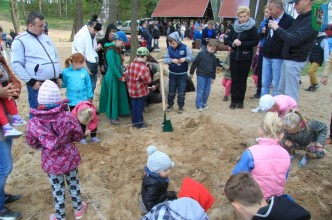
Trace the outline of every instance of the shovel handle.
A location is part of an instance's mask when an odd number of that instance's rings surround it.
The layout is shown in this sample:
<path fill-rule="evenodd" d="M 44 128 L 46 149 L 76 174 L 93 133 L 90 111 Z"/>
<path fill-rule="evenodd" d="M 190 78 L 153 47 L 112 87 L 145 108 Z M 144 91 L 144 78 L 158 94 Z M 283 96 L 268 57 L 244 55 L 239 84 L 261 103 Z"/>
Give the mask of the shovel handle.
<path fill-rule="evenodd" d="M 164 114 L 166 109 L 166 105 L 165 101 L 166 103 L 165 90 L 164 84 L 163 69 L 163 60 L 158 60 L 159 64 L 160 72 L 160 80 L 161 86 L 162 100 L 162 104 L 163 112 Z"/>

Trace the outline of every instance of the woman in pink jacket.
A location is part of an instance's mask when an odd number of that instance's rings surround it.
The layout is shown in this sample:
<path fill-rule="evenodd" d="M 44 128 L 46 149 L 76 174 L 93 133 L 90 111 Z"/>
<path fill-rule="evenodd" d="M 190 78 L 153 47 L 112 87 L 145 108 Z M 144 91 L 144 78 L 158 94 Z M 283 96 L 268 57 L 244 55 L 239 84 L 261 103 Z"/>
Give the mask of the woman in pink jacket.
<path fill-rule="evenodd" d="M 67 182 L 72 201 L 72 205 L 74 209 L 75 219 L 81 219 L 89 206 L 81 198 L 78 176 L 78 166 L 81 160 L 79 152 L 73 141 L 80 141 L 83 135 L 82 130 L 78 121 L 68 110 L 68 101 L 62 101 L 58 86 L 50 80 L 46 80 L 39 89 L 38 100 L 39 105 L 37 109 L 31 109 L 31 113 L 33 117 L 28 123 L 26 133 L 26 140 L 29 146 L 35 149 L 41 149 L 42 168 L 48 175 L 52 188 L 56 213 L 50 215 L 49 220 L 61 220 L 65 219 L 65 178 Z"/>
<path fill-rule="evenodd" d="M 100 139 L 96 137 L 97 131 L 98 121 L 97 112 L 95 107 L 91 102 L 87 101 L 83 101 L 76 105 L 76 106 L 72 111 L 72 113 L 79 121 L 84 134 L 84 137 L 79 141 L 83 144 L 87 144 L 88 143 L 86 139 L 86 137 L 90 135 L 91 136 L 90 141 L 96 143 L 100 142 Z"/>
<path fill-rule="evenodd" d="M 240 172 L 250 172 L 259 185 L 263 193 L 264 199 L 268 199 L 272 196 L 279 196 L 283 194 L 286 181 L 290 167 L 290 157 L 287 151 L 277 143 L 283 138 L 283 122 L 278 116 L 278 114 L 273 112 L 268 112 L 265 117 L 259 129 L 259 135 L 258 144 L 252 146 L 245 150 L 235 167 L 232 174 L 233 175 Z"/>

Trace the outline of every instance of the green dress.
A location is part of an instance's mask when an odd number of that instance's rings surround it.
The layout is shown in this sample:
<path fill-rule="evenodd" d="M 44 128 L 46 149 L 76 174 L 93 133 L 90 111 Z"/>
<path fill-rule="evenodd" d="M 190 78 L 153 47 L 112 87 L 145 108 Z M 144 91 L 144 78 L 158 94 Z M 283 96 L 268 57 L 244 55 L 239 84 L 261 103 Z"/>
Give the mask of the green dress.
<path fill-rule="evenodd" d="M 108 66 L 107 71 L 102 81 L 101 92 L 100 91 L 99 112 L 102 113 L 106 113 L 107 118 L 114 120 L 118 119 L 119 115 L 131 115 L 128 99 L 125 82 L 119 80 L 122 76 L 123 68 L 120 55 L 113 49 L 109 49 L 106 54 L 106 59 Z M 105 47 L 111 46 L 115 47 L 115 43 L 105 44 Z"/>

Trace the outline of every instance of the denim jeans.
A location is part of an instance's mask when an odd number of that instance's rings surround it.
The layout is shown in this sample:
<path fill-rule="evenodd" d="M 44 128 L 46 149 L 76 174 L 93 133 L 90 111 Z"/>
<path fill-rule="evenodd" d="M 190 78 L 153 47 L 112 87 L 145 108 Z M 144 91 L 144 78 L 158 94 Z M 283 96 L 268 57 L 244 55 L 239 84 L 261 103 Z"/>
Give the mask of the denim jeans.
<path fill-rule="evenodd" d="M 38 91 L 40 90 L 36 90 L 34 89 L 29 85 L 27 85 L 28 96 L 28 100 L 30 108 L 37 108 L 39 104 L 38 103 Z M 29 116 L 30 120 L 32 118 L 32 114 L 30 113 L 29 112 Z"/>
<path fill-rule="evenodd" d="M 264 57 L 263 58 L 262 78 L 262 83 L 261 96 L 265 95 L 266 94 L 270 94 L 270 87 L 271 81 L 273 87 L 272 96 L 274 96 L 278 95 L 278 88 L 280 77 L 281 72 L 281 68 L 283 61 L 282 59 L 272 59 Z"/>
<path fill-rule="evenodd" d="M 90 75 L 90 77 L 92 86 L 92 90 L 94 94 L 94 92 L 96 87 L 97 79 L 97 74 L 94 74 Z"/>
<path fill-rule="evenodd" d="M 13 167 L 12 154 L 11 149 L 12 151 L 12 139 L 5 139 L 7 140 L 0 141 L 0 210 L 3 210 L 4 208 L 5 196 L 5 187 L 7 179 L 7 178 L 11 172 Z"/>
<path fill-rule="evenodd" d="M 196 103 L 196 107 L 199 108 L 203 108 L 205 104 L 206 105 L 210 92 L 211 88 L 211 84 L 212 78 L 208 76 L 197 76 L 197 86 Z"/>
<path fill-rule="evenodd" d="M 156 49 L 160 49 L 159 46 L 159 39 L 154 39 L 154 48 Z"/>
<path fill-rule="evenodd" d="M 185 93 L 187 81 L 187 74 L 177 75 L 170 72 L 169 77 L 169 85 L 168 104 L 169 106 L 173 106 L 176 93 L 178 93 L 177 102 L 179 107 L 183 107 L 185 103 Z"/>
<path fill-rule="evenodd" d="M 139 98 L 131 98 L 132 108 L 132 122 L 133 126 L 140 128 L 143 126 L 143 120 L 144 120 L 143 116 L 144 108 L 146 97 L 143 97 Z"/>

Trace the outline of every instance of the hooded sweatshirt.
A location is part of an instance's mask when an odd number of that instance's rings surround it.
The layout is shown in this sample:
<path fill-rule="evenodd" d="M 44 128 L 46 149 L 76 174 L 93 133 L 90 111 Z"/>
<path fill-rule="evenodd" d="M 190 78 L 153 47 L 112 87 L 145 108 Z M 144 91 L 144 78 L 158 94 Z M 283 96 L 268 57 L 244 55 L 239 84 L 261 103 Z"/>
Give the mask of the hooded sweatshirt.
<path fill-rule="evenodd" d="M 192 56 L 192 52 L 188 46 L 182 43 L 180 38 L 178 32 L 174 32 L 169 35 L 169 37 L 174 39 L 178 44 L 178 45 L 175 49 L 170 46 L 167 48 L 166 53 L 164 59 L 165 64 L 169 65 L 170 74 L 183 75 L 187 74 L 188 70 L 189 62 L 193 61 Z M 177 64 L 173 63 L 171 59 L 182 59 L 180 58 L 185 58 L 185 62 Z"/>

